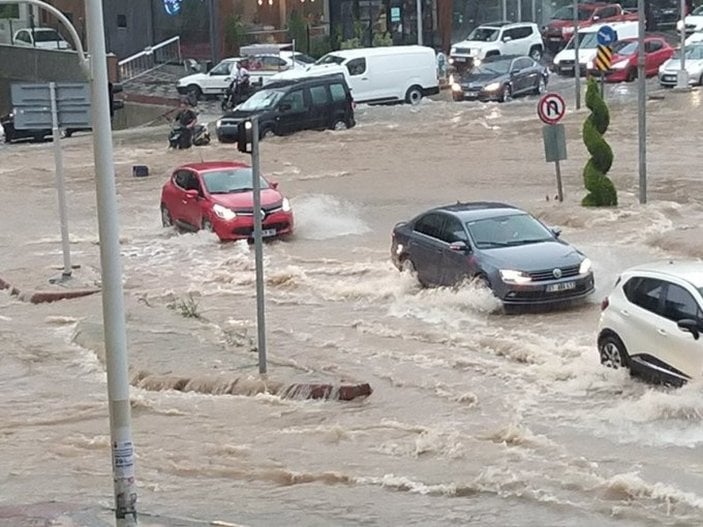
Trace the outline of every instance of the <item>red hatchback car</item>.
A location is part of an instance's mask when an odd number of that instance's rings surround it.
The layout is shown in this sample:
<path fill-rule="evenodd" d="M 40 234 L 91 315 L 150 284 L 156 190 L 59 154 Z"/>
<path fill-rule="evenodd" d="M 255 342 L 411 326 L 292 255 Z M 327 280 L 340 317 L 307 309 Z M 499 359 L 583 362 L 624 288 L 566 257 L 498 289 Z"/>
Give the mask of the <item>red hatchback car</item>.
<path fill-rule="evenodd" d="M 613 52 L 610 71 L 606 75 L 605 81 L 612 82 L 634 81 L 637 76 L 638 42 L 636 38 L 622 39 L 613 44 Z M 671 58 L 675 50 L 663 37 L 646 36 L 644 41 L 645 57 L 645 73 L 647 78 L 658 74 L 659 66 Z M 599 75 L 593 68 L 589 63 L 589 69 L 592 74 Z"/>
<path fill-rule="evenodd" d="M 193 231 L 204 229 L 215 232 L 222 241 L 252 238 L 254 226 L 253 213 L 252 168 L 244 164 L 233 162 L 204 162 L 184 165 L 175 169 L 169 179 L 162 188 L 161 203 L 161 211 L 162 223 L 165 227 L 173 225 Z M 278 191 L 278 184 L 261 176 L 261 205 L 263 217 L 262 232 L 264 237 L 286 236 L 292 234 L 294 225 L 293 216 L 289 200 Z"/>

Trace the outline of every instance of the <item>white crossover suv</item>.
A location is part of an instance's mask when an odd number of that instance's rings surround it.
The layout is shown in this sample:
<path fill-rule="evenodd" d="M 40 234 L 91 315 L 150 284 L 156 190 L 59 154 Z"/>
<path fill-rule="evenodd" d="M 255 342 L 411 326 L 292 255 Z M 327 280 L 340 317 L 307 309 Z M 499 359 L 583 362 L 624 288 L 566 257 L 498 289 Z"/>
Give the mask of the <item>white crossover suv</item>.
<path fill-rule="evenodd" d="M 450 63 L 456 66 L 466 65 L 471 66 L 477 62 L 489 56 L 496 55 L 519 55 L 528 56 L 536 61 L 540 61 L 543 55 L 544 45 L 538 26 L 534 23 L 524 22 L 512 23 L 508 21 L 481 25 L 474 29 L 465 40 L 452 45 L 450 52 Z"/>
<path fill-rule="evenodd" d="M 703 263 L 681 263 L 667 262 L 636 267 L 627 270 L 620 275 L 611 294 L 603 301 L 599 325 L 598 342 L 601 363 L 612 368 L 629 368 L 632 373 L 641 375 L 650 380 L 679 386 L 691 379 L 701 378 L 703 371 Z"/>

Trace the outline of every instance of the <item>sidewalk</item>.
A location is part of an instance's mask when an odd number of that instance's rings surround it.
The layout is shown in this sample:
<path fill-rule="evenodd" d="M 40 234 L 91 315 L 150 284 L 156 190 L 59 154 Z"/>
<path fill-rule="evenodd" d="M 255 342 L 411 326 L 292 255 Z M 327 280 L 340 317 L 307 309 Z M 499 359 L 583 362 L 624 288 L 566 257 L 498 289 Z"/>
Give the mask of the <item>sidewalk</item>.
<path fill-rule="evenodd" d="M 105 508 L 95 507 L 85 507 L 74 504 L 51 501 L 37 503 L 8 506 L 0 506 L 0 527 L 113 527 L 115 523 L 114 511 Z M 171 517 L 146 513 L 138 511 L 138 525 L 145 527 L 198 527 L 209 526 L 232 527 L 246 527 L 245 525 L 224 520 L 210 519 L 198 519 Z"/>

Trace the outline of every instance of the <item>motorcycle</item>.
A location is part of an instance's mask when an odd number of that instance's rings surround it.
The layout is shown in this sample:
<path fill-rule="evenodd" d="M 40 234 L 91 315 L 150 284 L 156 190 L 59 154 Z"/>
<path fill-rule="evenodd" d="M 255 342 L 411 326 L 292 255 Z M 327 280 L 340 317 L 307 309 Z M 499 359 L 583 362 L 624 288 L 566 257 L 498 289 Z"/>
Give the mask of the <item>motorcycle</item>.
<path fill-rule="evenodd" d="M 210 144 L 211 140 L 207 124 L 196 124 L 192 127 L 186 127 L 176 122 L 172 128 L 169 137 L 169 147 L 175 149 L 186 149 L 192 146 L 204 146 Z"/>
<path fill-rule="evenodd" d="M 236 80 L 232 81 L 227 89 L 226 89 L 224 97 L 221 103 L 221 108 L 223 112 L 225 112 L 233 109 L 240 104 L 248 99 L 257 89 L 251 85 L 248 79 L 244 80 L 239 86 Z"/>

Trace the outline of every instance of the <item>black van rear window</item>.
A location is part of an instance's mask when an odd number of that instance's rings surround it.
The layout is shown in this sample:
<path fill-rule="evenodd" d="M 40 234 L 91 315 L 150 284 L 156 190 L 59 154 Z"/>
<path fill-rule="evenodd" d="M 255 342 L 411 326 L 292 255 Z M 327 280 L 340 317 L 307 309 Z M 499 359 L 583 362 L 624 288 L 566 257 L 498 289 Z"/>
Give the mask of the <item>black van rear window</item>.
<path fill-rule="evenodd" d="M 334 83 L 329 86 L 333 101 L 341 101 L 346 99 L 346 93 L 344 87 L 341 83 Z"/>

